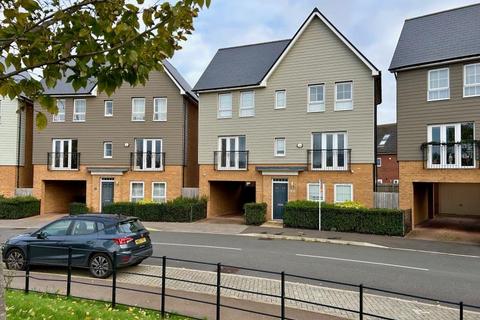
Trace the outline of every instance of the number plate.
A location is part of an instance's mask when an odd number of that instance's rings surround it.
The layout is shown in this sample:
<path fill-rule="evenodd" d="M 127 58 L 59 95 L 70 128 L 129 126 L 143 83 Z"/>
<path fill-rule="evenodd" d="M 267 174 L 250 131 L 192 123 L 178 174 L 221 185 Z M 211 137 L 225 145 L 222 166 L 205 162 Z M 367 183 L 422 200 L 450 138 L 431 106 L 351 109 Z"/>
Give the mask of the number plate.
<path fill-rule="evenodd" d="M 146 242 L 146 238 L 143 237 L 135 240 L 135 244 L 139 245 L 144 243 Z"/>

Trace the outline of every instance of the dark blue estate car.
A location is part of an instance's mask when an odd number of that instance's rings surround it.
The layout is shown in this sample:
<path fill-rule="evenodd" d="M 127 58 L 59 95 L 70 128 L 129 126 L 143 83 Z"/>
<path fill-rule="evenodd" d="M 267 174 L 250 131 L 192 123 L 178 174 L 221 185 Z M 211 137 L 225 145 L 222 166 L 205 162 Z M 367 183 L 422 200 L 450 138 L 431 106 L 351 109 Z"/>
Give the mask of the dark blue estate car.
<path fill-rule="evenodd" d="M 71 263 L 72 267 L 88 268 L 93 277 L 100 278 L 105 278 L 111 275 L 115 251 L 117 255 L 116 262 L 117 267 L 137 265 L 152 255 L 152 246 L 149 233 L 137 218 L 118 215 L 96 214 L 81 215 L 64 217 L 49 224 L 30 234 L 23 234 L 10 238 L 2 248 L 2 258 L 8 269 L 24 270 L 26 266 L 26 257 L 28 252 L 30 265 L 41 265 L 68 266 L 69 248 L 71 248 Z"/>

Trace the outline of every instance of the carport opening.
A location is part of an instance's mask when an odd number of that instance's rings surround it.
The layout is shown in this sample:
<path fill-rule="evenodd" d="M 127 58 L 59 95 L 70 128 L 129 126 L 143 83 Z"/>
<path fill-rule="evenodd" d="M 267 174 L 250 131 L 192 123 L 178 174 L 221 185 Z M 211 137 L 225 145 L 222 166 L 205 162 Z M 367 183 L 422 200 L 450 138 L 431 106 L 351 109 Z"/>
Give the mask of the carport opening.
<path fill-rule="evenodd" d="M 209 216 L 240 216 L 244 214 L 243 206 L 246 203 L 256 202 L 256 189 L 255 182 L 245 181 L 210 181 L 210 209 Z"/>
<path fill-rule="evenodd" d="M 43 201 L 45 201 L 45 213 L 68 213 L 70 203 L 75 202 L 86 203 L 86 181 L 57 181 L 44 181 L 45 187 L 45 196 Z"/>
<path fill-rule="evenodd" d="M 476 232 L 480 232 L 480 183 L 414 183 L 414 206 L 415 224 L 423 227 L 432 228 L 436 228 Z"/>

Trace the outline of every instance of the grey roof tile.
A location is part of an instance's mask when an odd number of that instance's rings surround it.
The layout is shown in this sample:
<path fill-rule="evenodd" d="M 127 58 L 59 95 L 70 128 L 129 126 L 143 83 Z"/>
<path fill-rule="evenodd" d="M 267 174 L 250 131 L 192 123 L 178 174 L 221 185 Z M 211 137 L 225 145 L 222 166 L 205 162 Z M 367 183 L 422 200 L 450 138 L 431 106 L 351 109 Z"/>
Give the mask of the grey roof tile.
<path fill-rule="evenodd" d="M 377 154 L 397 154 L 397 123 L 391 123 L 393 124 L 377 125 Z M 387 140 L 385 145 L 381 146 L 380 147 L 380 143 L 386 134 L 389 134 L 389 138 Z"/>
<path fill-rule="evenodd" d="M 290 39 L 276 41 L 219 49 L 206 69 L 198 81 L 194 88 L 195 91 L 214 89 L 238 87 L 259 84 L 263 78 L 274 64 L 290 42 Z"/>
<path fill-rule="evenodd" d="M 480 4 L 476 4 L 406 20 L 403 27 L 389 70 L 393 71 L 397 69 L 411 66 L 415 66 L 435 62 L 446 61 L 458 58 L 480 55 Z"/>

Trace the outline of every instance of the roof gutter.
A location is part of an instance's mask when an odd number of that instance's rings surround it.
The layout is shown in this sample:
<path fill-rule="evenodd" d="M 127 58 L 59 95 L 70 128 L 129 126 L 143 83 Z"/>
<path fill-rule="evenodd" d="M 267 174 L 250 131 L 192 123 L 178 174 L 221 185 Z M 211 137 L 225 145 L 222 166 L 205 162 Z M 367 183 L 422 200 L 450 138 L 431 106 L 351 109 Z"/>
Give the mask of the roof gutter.
<path fill-rule="evenodd" d="M 476 55 L 465 56 L 463 57 L 444 59 L 431 62 L 427 62 L 409 65 L 395 68 L 391 68 L 388 70 L 392 73 L 395 73 L 399 71 L 404 71 L 421 68 L 440 65 L 450 63 L 454 63 L 473 60 L 478 59 L 480 59 L 480 55 L 478 54 L 474 54 Z"/>

